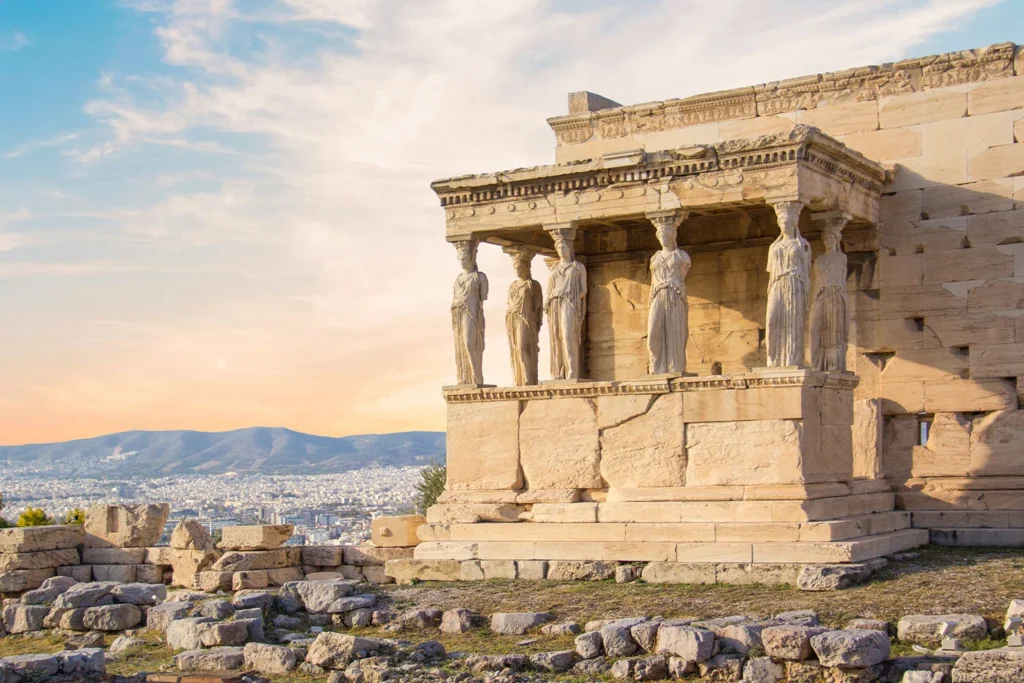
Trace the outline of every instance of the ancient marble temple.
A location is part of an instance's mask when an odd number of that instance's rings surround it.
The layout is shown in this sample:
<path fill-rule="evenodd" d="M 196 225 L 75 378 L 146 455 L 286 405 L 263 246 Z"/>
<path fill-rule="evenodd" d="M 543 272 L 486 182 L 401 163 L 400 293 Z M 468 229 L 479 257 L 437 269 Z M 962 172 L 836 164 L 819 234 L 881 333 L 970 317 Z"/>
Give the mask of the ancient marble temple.
<path fill-rule="evenodd" d="M 1024 222 L 1016 206 L 1024 157 L 1024 84 L 1018 47 L 1007 45 L 631 107 L 585 92 L 570 94 L 568 115 L 548 119 L 557 139 L 556 164 L 440 180 L 432 184 L 446 219 L 446 237 L 464 257 L 457 283 L 483 282 L 467 247 L 506 249 L 519 276 L 509 292 L 506 326 L 516 387 L 486 385 L 487 368 L 460 360 L 458 383 L 443 389 L 448 411 L 448 481 L 442 500 L 430 510 L 415 557 L 424 560 L 642 560 L 666 567 L 697 567 L 704 581 L 740 569 L 865 561 L 928 542 L 1024 542 L 1024 498 L 1007 475 L 1023 475 L 1016 430 L 1024 421 L 1017 407 L 1024 362 L 1018 312 Z M 452 306 L 457 358 L 470 358 L 463 321 L 484 325 Z M 529 263 L 535 254 L 548 264 L 547 277 L 532 278 Z M 552 367 L 537 368 L 538 347 L 548 345 Z"/>

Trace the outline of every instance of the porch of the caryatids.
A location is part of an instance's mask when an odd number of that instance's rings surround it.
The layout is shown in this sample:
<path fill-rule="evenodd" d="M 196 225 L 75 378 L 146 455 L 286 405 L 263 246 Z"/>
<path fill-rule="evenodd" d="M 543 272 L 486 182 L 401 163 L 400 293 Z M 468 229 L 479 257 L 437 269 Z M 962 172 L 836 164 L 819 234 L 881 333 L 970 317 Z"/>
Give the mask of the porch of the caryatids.
<path fill-rule="evenodd" d="M 682 373 L 686 372 L 686 347 L 688 336 L 688 307 L 685 285 L 685 279 L 691 264 L 689 255 L 677 246 L 677 232 L 680 224 L 686 217 L 687 211 L 681 209 L 646 214 L 646 218 L 654 225 L 661 248 L 650 260 L 650 287 L 648 318 L 648 328 L 649 374 Z"/>

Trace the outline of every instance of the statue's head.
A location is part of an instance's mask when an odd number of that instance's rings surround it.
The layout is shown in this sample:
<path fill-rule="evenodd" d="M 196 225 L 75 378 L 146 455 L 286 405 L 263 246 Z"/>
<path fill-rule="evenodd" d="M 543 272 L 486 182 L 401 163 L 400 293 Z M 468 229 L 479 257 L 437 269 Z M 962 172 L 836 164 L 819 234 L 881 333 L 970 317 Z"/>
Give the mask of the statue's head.
<path fill-rule="evenodd" d="M 519 279 L 526 280 L 531 280 L 531 268 L 533 253 L 525 251 L 519 251 L 513 256 L 514 269 Z"/>
<path fill-rule="evenodd" d="M 677 228 L 674 223 L 665 222 L 658 225 L 656 230 L 657 238 L 662 248 L 666 250 L 673 250 L 677 248 Z"/>
<path fill-rule="evenodd" d="M 573 241 L 567 237 L 563 236 L 559 236 L 555 238 L 555 248 L 560 260 L 564 263 L 574 261 L 574 256 Z"/>
<path fill-rule="evenodd" d="M 822 238 L 826 251 L 833 252 L 837 250 L 839 245 L 840 239 L 836 231 L 830 230 L 825 230 L 822 234 Z"/>
<path fill-rule="evenodd" d="M 477 242 L 474 240 L 462 240 L 454 243 L 461 266 L 465 272 L 470 272 L 476 269 L 476 258 Z"/>
<path fill-rule="evenodd" d="M 777 220 L 781 230 L 780 236 L 791 239 L 797 237 L 799 233 L 799 222 L 801 213 L 803 206 L 800 202 L 794 201 L 787 201 L 774 204 Z"/>

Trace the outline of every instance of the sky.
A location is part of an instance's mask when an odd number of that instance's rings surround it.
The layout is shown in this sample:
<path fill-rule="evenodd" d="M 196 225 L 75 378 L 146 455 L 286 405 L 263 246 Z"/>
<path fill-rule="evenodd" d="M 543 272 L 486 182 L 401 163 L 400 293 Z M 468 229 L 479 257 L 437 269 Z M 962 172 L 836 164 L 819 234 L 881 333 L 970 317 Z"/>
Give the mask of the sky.
<path fill-rule="evenodd" d="M 554 137 L 544 119 L 565 113 L 567 92 L 587 89 L 626 104 L 665 99 L 862 65 L 1024 39 L 1024 1 L 1001 0 L 504 0 L 0 0 L 0 410 L 0 444 L 53 442 L 135 429 L 225 430 L 260 425 L 331 435 L 445 428 L 440 387 L 454 381 L 449 305 L 459 261 L 444 239 L 444 215 L 428 184 L 436 178 L 554 162 Z M 485 244 L 479 262 L 491 281 L 484 373 L 488 383 L 508 384 L 511 376 L 503 327 L 504 294 L 514 274 L 508 256 Z"/>

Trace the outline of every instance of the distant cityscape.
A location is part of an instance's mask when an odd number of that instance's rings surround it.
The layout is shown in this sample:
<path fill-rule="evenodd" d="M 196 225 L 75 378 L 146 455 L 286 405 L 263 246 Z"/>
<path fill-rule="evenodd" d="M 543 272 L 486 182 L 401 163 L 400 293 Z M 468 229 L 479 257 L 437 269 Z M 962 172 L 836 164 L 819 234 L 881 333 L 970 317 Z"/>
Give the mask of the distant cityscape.
<path fill-rule="evenodd" d="M 109 502 L 129 503 L 168 502 L 172 509 L 164 540 L 178 521 L 188 518 L 198 519 L 214 533 L 225 525 L 293 523 L 296 531 L 289 543 L 295 545 L 313 544 L 322 545 L 359 543 L 369 538 L 371 520 L 377 516 L 410 512 L 414 505 L 415 486 L 420 480 L 421 467 L 369 467 L 331 475 L 270 475 L 229 473 L 214 475 L 187 475 L 164 478 L 136 478 L 111 480 L 22 476 L 0 478 L 0 489 L 5 505 L 2 515 L 11 521 L 26 507 L 40 507 L 56 519 L 69 510 Z"/>

